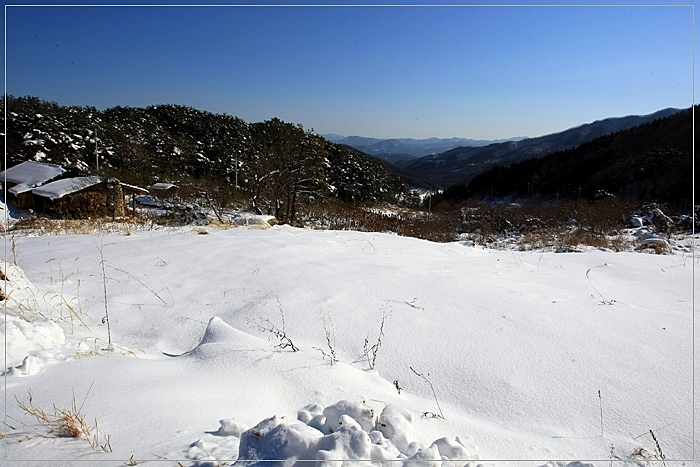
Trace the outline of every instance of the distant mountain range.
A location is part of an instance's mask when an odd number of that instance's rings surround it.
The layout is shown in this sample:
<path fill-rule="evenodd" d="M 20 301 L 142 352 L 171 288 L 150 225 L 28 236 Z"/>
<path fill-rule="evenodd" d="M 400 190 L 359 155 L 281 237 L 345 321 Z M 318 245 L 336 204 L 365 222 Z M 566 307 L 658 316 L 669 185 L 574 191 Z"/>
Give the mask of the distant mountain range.
<path fill-rule="evenodd" d="M 434 187 L 445 188 L 452 185 L 468 183 L 473 177 L 496 165 L 506 165 L 519 161 L 535 157 L 541 157 L 554 152 L 576 147 L 585 142 L 676 114 L 681 109 L 667 108 L 648 115 L 617 117 L 609 118 L 578 126 L 561 132 L 534 138 L 513 138 L 501 141 L 489 141 L 460 138 L 441 139 L 433 138 L 420 140 L 412 139 L 394 139 L 384 140 L 354 136 L 344 138 L 337 135 L 324 135 L 328 139 L 333 140 L 386 160 L 401 168 L 403 172 L 411 175 L 412 181 L 420 180 L 423 185 Z M 451 146 L 448 150 L 437 152 L 442 148 Z"/>
<path fill-rule="evenodd" d="M 441 138 L 415 139 L 411 138 L 383 139 L 354 136 L 343 136 L 335 134 L 324 134 L 324 138 L 333 142 L 350 146 L 365 153 L 388 161 L 394 164 L 410 161 L 417 158 L 441 153 L 455 148 L 464 146 L 479 147 L 501 142 L 507 142 L 525 139 L 525 137 L 517 137 L 499 140 L 479 140 L 464 138 Z"/>

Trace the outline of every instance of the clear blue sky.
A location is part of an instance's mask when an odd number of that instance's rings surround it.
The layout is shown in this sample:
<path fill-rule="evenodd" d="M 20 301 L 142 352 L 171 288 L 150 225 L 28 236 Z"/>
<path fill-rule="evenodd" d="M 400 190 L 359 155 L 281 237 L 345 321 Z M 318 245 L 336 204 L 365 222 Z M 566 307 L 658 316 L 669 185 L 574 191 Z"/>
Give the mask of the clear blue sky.
<path fill-rule="evenodd" d="M 6 6 L 6 91 L 15 96 L 31 95 L 63 105 L 94 106 L 100 108 L 170 103 L 239 116 L 250 123 L 276 117 L 322 134 L 332 133 L 388 138 L 462 137 L 488 139 L 542 135 L 606 117 L 650 113 L 666 107 L 688 108 L 693 101 L 692 6 L 653 6 L 321 6 L 131 7 Z"/>

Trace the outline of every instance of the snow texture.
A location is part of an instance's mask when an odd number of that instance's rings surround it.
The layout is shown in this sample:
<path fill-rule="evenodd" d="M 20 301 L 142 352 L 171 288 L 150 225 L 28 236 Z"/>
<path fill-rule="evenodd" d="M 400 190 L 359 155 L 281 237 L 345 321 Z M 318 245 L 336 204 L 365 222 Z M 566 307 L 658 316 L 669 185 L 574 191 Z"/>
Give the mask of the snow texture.
<path fill-rule="evenodd" d="M 639 466 L 661 462 L 652 429 L 667 463 L 691 459 L 697 447 L 693 438 L 693 319 L 694 257 L 683 250 L 664 255 L 604 251 L 579 246 L 579 254 L 484 249 L 461 242 L 440 244 L 388 234 L 307 230 L 278 225 L 267 228 L 207 229 L 208 236 L 189 226 L 119 234 L 18 236 L 12 257 L 2 262 L 4 388 L 8 425 L 2 430 L 6 465 L 39 466 L 111 466 L 154 461 L 198 467 L 230 465 L 301 466 L 307 459 L 320 466 L 520 466 L 573 467 L 618 465 Z M 84 439 L 58 438 L 17 405 L 32 392 L 32 404 L 45 410 L 71 406 L 75 400 L 88 421 L 98 420 L 101 446 L 108 434 L 112 452 L 92 448 Z M 381 336 L 375 366 L 370 370 L 364 350 Z M 299 352 L 281 346 L 283 336 L 293 340 Z M 266 219 L 240 215 L 251 225 Z M 329 345 L 333 345 L 337 361 L 328 361 Z M 107 308 L 113 346 L 108 346 Z M 445 418 L 436 418 L 438 400 Z"/>

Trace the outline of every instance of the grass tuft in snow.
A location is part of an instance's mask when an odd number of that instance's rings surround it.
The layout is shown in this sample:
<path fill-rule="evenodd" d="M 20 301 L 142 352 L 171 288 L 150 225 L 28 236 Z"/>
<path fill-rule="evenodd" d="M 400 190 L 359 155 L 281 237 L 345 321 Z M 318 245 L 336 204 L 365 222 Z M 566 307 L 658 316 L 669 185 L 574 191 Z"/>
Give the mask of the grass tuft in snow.
<path fill-rule="evenodd" d="M 137 357 L 136 352 L 127 348 L 119 346 L 119 345 L 105 341 L 98 337 L 86 337 L 80 340 L 75 356 L 76 358 L 80 358 L 82 356 L 101 356 L 103 351 L 113 352 L 118 351 L 123 356 Z M 108 343 L 107 347 L 104 346 Z"/>
<path fill-rule="evenodd" d="M 279 343 L 274 347 L 281 349 L 285 349 L 290 348 L 294 353 L 300 350 L 293 342 L 287 334 L 285 329 L 286 323 L 284 312 L 281 304 L 278 297 L 277 300 L 281 317 L 282 325 L 281 330 L 268 319 L 263 319 L 261 316 L 258 323 L 254 323 L 248 318 L 249 325 L 261 332 L 266 332 L 271 334 L 279 340 Z"/>
<path fill-rule="evenodd" d="M 651 461 L 661 461 L 662 466 L 666 467 L 666 456 L 663 451 L 657 436 L 651 428 L 648 431 L 638 436 L 634 437 L 635 441 L 642 437 L 650 435 L 654 443 L 654 448 L 650 450 L 645 445 L 640 445 L 633 450 L 630 455 L 630 459 L 643 459 L 648 466 Z"/>
<path fill-rule="evenodd" d="M 86 330 L 91 331 L 86 322 L 88 316 L 83 308 L 79 297 L 74 297 L 69 300 L 64 294 L 64 286 L 71 275 L 65 276 L 61 270 L 60 294 L 52 291 L 41 290 L 29 282 L 21 268 L 15 264 L 11 264 L 0 262 L 0 280 L 3 284 L 0 301 L 4 301 L 6 305 L 3 310 L 4 315 L 15 316 L 26 322 L 31 322 L 35 320 L 43 320 L 60 321 L 69 323 L 73 333 L 75 321 L 79 322 Z M 80 280 L 78 280 L 76 290 L 79 295 Z M 68 310 L 67 315 L 63 310 Z"/>
<path fill-rule="evenodd" d="M 100 239 L 100 243 L 98 247 L 100 255 L 100 261 L 101 273 L 104 296 L 104 304 L 105 314 L 102 320 L 102 323 L 107 325 L 108 341 L 108 345 L 107 350 L 113 350 L 111 329 L 109 315 L 108 307 L 107 286 L 107 278 L 105 270 L 104 245 L 104 238 L 101 234 Z"/>
<path fill-rule="evenodd" d="M 58 296 L 61 302 L 59 306 L 60 312 L 60 319 L 64 321 L 70 321 L 71 333 L 74 333 L 75 320 L 78 320 L 83 327 L 89 331 L 90 329 L 84 321 L 90 317 L 83 310 L 79 295 L 80 295 L 80 286 L 81 282 L 78 278 L 76 289 L 77 297 L 72 298 L 69 302 L 66 298 L 64 291 L 67 281 L 75 274 L 73 273 L 66 275 L 63 270 L 62 266 L 59 265 L 58 273 L 60 274 L 60 291 Z M 64 306 L 68 311 L 68 317 L 64 317 Z M 56 260 L 52 258 L 47 261 L 47 264 Z M 51 275 L 51 281 L 53 285 L 54 279 Z"/>
<path fill-rule="evenodd" d="M 666 467 L 665 460 L 665 456 L 662 450 L 659 442 L 656 436 L 653 431 L 653 430 L 650 429 L 649 431 L 653 440 L 655 444 L 655 453 L 654 453 L 656 458 L 661 460 L 664 467 Z"/>
<path fill-rule="evenodd" d="M 371 346 L 369 346 L 369 336 L 365 337 L 363 348 L 363 357 L 367 358 L 368 365 L 370 370 L 375 370 L 377 355 L 382 343 L 382 337 L 384 337 L 384 329 L 386 318 L 390 315 L 392 311 L 388 303 L 383 308 L 379 331 L 376 342 Z"/>
<path fill-rule="evenodd" d="M 410 370 L 416 375 L 424 380 L 430 387 L 438 409 L 439 414 L 432 412 L 427 411 L 423 413 L 424 416 L 430 418 L 438 418 L 445 419 L 444 415 L 441 409 L 437 396 L 436 392 L 432 383 L 429 378 L 430 374 L 429 373 L 425 374 L 421 373 L 416 370 L 410 365 Z"/>
<path fill-rule="evenodd" d="M 604 423 L 603 418 L 602 397 L 601 392 L 602 391 L 598 390 L 599 405 L 600 413 L 600 418 L 601 434 L 601 438 L 604 438 Z"/>
<path fill-rule="evenodd" d="M 593 289 L 598 295 L 601 299 L 599 304 L 608 305 L 613 305 L 617 302 L 613 299 L 609 301 L 595 286 L 592 281 L 590 277 L 591 269 L 589 268 L 586 272 L 586 277 L 589 283 Z"/>
<path fill-rule="evenodd" d="M 93 424 L 88 423 L 85 416 L 82 412 L 82 408 L 92 388 L 92 384 L 79 408 L 74 395 L 70 408 L 62 408 L 53 403 L 53 413 L 47 412 L 34 404 L 31 390 L 29 391 L 27 403 L 14 396 L 20 409 L 35 419 L 42 426 L 48 429 L 48 433 L 44 433 L 43 436 L 62 438 L 72 438 L 85 440 L 94 450 L 100 449 L 105 452 L 112 452 L 110 437 L 100 430 L 96 418 Z M 14 430 L 18 430 L 14 426 L 7 425 Z M 20 419 L 16 421 L 26 426 Z M 103 443 L 99 442 L 102 435 Z"/>
<path fill-rule="evenodd" d="M 300 350 L 293 342 L 290 337 L 287 336 L 286 331 L 281 330 L 268 319 L 264 319 L 260 318 L 258 323 L 251 323 L 251 326 L 257 328 L 258 331 L 263 332 L 267 332 L 271 334 L 279 340 L 279 343 L 274 347 L 281 349 L 285 349 L 290 348 L 294 353 Z"/>
<path fill-rule="evenodd" d="M 324 359 L 329 359 L 331 366 L 338 362 L 338 359 L 335 350 L 335 338 L 332 331 L 333 328 L 329 312 L 327 316 L 324 314 L 321 315 L 321 320 L 323 325 L 326 342 L 328 348 L 328 352 L 321 348 L 317 347 L 313 347 L 313 349 L 318 350 L 322 355 Z"/>

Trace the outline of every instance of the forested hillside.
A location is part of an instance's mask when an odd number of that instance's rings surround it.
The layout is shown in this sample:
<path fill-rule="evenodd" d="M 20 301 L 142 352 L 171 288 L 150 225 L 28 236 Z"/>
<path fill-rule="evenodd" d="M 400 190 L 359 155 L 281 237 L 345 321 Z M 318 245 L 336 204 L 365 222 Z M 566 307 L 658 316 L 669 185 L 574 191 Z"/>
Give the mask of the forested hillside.
<path fill-rule="evenodd" d="M 532 158 L 539 158 L 555 152 L 574 148 L 586 142 L 678 113 L 678 109 L 668 108 L 648 115 L 640 116 L 613 117 L 585 124 L 559 132 L 538 137 L 493 144 L 481 147 L 460 147 L 443 153 L 414 160 L 401 165 L 410 172 L 421 174 L 425 178 L 431 180 L 432 186 L 447 187 L 452 185 L 469 183 L 475 176 L 495 166 L 511 164 Z"/>
<path fill-rule="evenodd" d="M 574 199 L 583 198 L 592 199 L 610 194 L 632 200 L 670 203 L 682 208 L 690 208 L 693 191 L 693 120 L 690 108 L 674 115 L 587 142 L 575 148 L 557 152 L 541 158 L 534 158 L 504 166 L 497 166 L 475 177 L 469 184 L 453 186 L 445 192 L 445 198 L 456 199 L 512 196 L 551 199 Z"/>
<path fill-rule="evenodd" d="M 194 193 L 206 191 L 207 197 L 220 205 L 245 200 L 251 209 L 276 216 L 282 222 L 293 222 L 300 207 L 319 200 L 336 199 L 355 202 L 398 201 L 408 199 L 409 187 L 397 176 L 389 173 L 380 162 L 365 154 L 345 146 L 332 143 L 297 124 L 287 123 L 275 118 L 260 123 L 248 123 L 237 117 L 225 114 L 216 114 L 178 105 L 160 105 L 143 108 L 117 107 L 101 110 L 91 107 L 66 107 L 34 97 L 7 96 L 7 106 L 7 165 L 11 166 L 26 160 L 49 162 L 80 171 L 118 178 L 124 182 L 145 186 L 161 181 L 174 182 Z"/>

